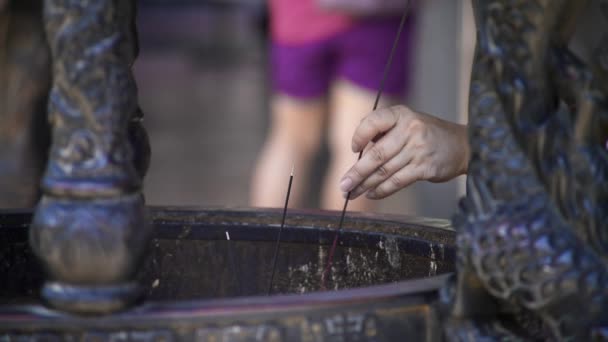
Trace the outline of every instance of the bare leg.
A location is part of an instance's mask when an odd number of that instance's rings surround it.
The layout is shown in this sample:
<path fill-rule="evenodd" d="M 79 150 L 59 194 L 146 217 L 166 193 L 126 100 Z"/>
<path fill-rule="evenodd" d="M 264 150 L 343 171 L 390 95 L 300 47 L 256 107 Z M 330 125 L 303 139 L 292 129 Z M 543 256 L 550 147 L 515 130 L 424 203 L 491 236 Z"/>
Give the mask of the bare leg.
<path fill-rule="evenodd" d="M 321 205 L 325 209 L 341 210 L 344 204 L 344 198 L 339 188 L 339 181 L 345 172 L 354 164 L 358 156 L 352 152 L 351 147 L 352 134 L 363 117 L 371 112 L 376 94 L 369 90 L 360 87 L 346 80 L 336 81 L 331 90 L 329 124 L 329 135 L 328 139 L 331 156 L 331 160 L 322 191 Z M 355 211 L 368 211 L 374 208 L 373 202 L 363 197 L 349 202 L 348 210 Z M 380 103 L 379 108 L 389 105 L 395 102 L 383 96 Z"/>
<path fill-rule="evenodd" d="M 49 93 L 51 77 L 50 52 L 47 45 L 42 17 L 43 1 L 36 1 L 27 6 L 10 6 L 7 1 L 0 1 L 0 208 L 19 208 L 32 207 L 39 199 L 39 184 L 46 162 L 46 155 L 50 142 L 50 132 L 47 122 L 47 112 L 46 101 Z"/>
<path fill-rule="evenodd" d="M 272 120 L 271 127 L 256 167 L 252 183 L 251 200 L 251 205 L 258 207 L 279 207 L 283 205 L 286 192 L 286 185 L 292 166 L 295 166 L 296 175 L 293 181 L 293 187 L 290 200 L 290 207 L 298 207 L 302 205 L 303 196 L 308 182 L 310 167 L 312 161 L 319 148 L 320 144 L 326 105 L 324 100 L 303 101 L 282 95 L 277 95 L 272 100 Z"/>

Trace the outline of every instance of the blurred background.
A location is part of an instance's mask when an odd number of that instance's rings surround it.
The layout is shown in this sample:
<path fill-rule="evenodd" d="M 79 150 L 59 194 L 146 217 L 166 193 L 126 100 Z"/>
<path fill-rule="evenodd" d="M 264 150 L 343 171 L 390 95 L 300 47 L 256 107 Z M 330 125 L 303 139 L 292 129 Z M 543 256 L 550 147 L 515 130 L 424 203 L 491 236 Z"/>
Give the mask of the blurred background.
<path fill-rule="evenodd" d="M 155 205 L 248 206 L 252 171 L 268 130 L 269 120 L 268 11 L 264 0 L 140 0 L 138 23 L 140 54 L 134 69 L 139 89 L 139 102 L 146 116 L 144 123 L 149 133 L 152 147 L 152 162 L 144 185 L 148 204 Z M 402 102 L 413 108 L 449 120 L 465 123 L 466 98 L 474 40 L 474 25 L 469 1 L 428 0 L 419 2 L 416 24 L 412 89 Z M 450 218 L 463 191 L 463 176 L 453 181 L 442 184 L 420 182 L 378 203 L 377 212 Z M 328 156 L 326 147 L 314 164 L 314 173 L 305 208 L 319 208 L 318 192 Z M 288 175 L 277 175 L 277 187 L 286 188 Z"/>
<path fill-rule="evenodd" d="M 152 160 L 144 188 L 148 203 L 154 205 L 249 206 L 254 167 L 269 131 L 272 97 L 271 70 L 281 63 L 271 64 L 269 51 L 272 36 L 269 31 L 268 3 L 285 3 L 292 16 L 272 16 L 305 33 L 311 28 L 318 28 L 317 22 L 301 21 L 303 29 L 295 22 L 304 3 L 317 4 L 322 2 L 369 3 L 363 0 L 137 0 L 139 4 L 138 19 L 140 54 L 133 68 L 139 87 L 139 102 L 146 115 L 144 123 L 149 133 L 152 147 Z M 43 170 L 50 140 L 46 116 L 46 100 L 51 79 L 50 58 L 41 17 L 42 0 L 22 1 L 0 0 L 0 176 L 0 208 L 32 207 L 40 194 L 38 181 Z M 418 111 L 429 113 L 451 121 L 466 123 L 468 85 L 475 38 L 471 0 L 413 0 L 416 4 L 411 55 L 410 89 L 399 101 Z M 386 199 L 378 201 L 377 212 L 450 218 L 464 189 L 464 177 L 443 184 L 417 183 Z M 605 48 L 608 27 L 602 14 L 601 0 L 589 1 L 574 31 L 568 47 L 586 62 L 600 55 L 594 52 L 595 47 Z M 318 157 L 301 165 L 312 165 L 312 180 L 306 189 L 294 192 L 305 197 L 302 207 L 319 208 L 322 181 L 330 160 L 327 138 Z M 276 208 L 282 206 L 289 175 L 278 172 L 257 172 L 269 176 L 271 186 L 258 186 L 265 190 L 279 189 L 280 200 L 270 200 Z M 357 48 L 338 52 L 351 57 L 360 52 L 379 60 L 383 49 L 360 48 L 361 39 L 349 41 Z M 372 106 L 369 89 L 367 97 L 357 92 L 356 115 L 368 113 Z M 308 137 L 298 123 L 293 135 Z M 301 63 L 284 63 L 291 68 L 305 70 Z M 404 4 L 402 0 L 376 0 L 385 3 Z M 363 70 L 371 63 L 359 63 L 357 70 Z M 370 41 L 375 42 L 386 34 L 376 34 Z M 327 74 L 315 65 L 316 75 Z M 334 150 L 339 137 L 329 144 Z M 296 178 L 303 172 L 296 168 Z"/>

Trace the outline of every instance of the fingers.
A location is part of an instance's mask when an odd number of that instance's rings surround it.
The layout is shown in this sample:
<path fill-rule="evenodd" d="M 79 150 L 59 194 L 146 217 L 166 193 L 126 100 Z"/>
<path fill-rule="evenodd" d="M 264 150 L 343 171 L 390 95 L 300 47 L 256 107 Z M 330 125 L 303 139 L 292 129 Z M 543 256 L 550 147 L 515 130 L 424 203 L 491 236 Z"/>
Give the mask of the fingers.
<path fill-rule="evenodd" d="M 408 165 L 391 176 L 380 184 L 375 188 L 367 192 L 366 197 L 370 199 L 381 199 L 387 197 L 421 179 L 421 169 L 410 165 Z"/>
<path fill-rule="evenodd" d="M 356 198 L 368 190 L 375 188 L 394 174 L 408 165 L 412 159 L 412 155 L 407 149 L 403 148 L 399 153 L 385 164 L 378 167 L 370 176 L 363 180 L 364 181 L 351 191 L 351 197 L 352 199 Z"/>
<path fill-rule="evenodd" d="M 395 126 L 399 118 L 399 117 L 396 107 L 390 107 L 375 111 L 365 117 L 354 132 L 352 140 L 352 149 L 354 153 L 359 152 L 363 149 L 375 138 L 389 130 Z"/>
<path fill-rule="evenodd" d="M 363 153 L 362 157 L 344 176 L 340 184 L 341 190 L 346 193 L 351 191 L 378 169 L 383 166 L 394 157 L 401 152 L 408 139 L 394 130 L 391 130 L 376 143 L 371 144 L 369 148 Z M 397 165 L 395 165 L 395 172 L 397 169 Z"/>

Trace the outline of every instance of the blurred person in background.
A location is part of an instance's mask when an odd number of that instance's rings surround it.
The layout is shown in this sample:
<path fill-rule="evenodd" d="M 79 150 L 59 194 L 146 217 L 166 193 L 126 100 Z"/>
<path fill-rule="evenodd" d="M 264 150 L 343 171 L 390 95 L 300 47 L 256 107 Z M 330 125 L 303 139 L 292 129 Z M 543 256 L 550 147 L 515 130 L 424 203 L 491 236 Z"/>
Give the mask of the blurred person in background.
<path fill-rule="evenodd" d="M 47 99 L 51 80 L 50 51 L 48 50 L 42 18 L 43 1 L 14 1 L 0 0 L 0 208 L 32 208 L 37 202 L 40 195 L 39 182 L 45 166 L 50 142 L 50 132 L 47 119 Z"/>
<path fill-rule="evenodd" d="M 251 205 L 261 207 L 276 207 L 282 204 L 286 190 L 278 180 L 288 176 L 293 165 L 296 171 L 290 205 L 300 207 L 309 182 L 309 176 L 314 158 L 320 149 L 324 131 L 328 134 L 330 161 L 321 191 L 320 206 L 325 209 L 342 209 L 344 197 L 337 187 L 342 175 L 357 158 L 351 151 L 351 136 L 364 115 L 372 108 L 402 15 L 409 1 L 394 0 L 270 0 L 271 62 L 273 95 L 271 101 L 271 126 L 255 169 L 252 184 Z M 397 103 L 407 92 L 414 23 L 411 4 L 408 17 L 396 49 L 392 65 L 385 84 L 380 107 Z M 371 202 L 366 199 L 359 199 L 348 205 L 352 211 L 371 210 Z"/>

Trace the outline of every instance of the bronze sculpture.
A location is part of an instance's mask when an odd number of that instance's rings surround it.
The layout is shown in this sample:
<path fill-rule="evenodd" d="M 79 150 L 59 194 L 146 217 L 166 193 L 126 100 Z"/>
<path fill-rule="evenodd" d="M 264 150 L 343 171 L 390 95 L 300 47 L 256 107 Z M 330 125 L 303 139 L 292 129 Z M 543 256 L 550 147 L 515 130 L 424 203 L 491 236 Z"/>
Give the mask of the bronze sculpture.
<path fill-rule="evenodd" d="M 42 296 L 54 306 L 72 311 L 97 312 L 113 311 L 125 306 L 137 298 L 137 286 L 129 281 L 140 261 L 149 237 L 149 230 L 145 217 L 140 177 L 145 172 L 146 164 L 136 165 L 133 155 L 146 157 L 146 138 L 129 141 L 130 126 L 137 126 L 141 115 L 137 105 L 136 87 L 130 68 L 137 54 L 134 24 L 135 4 L 129 1 L 72 2 L 59 0 L 44 2 L 44 23 L 52 58 L 53 82 L 49 95 L 48 116 L 52 129 L 52 142 L 49 161 L 42 182 L 43 196 L 38 206 L 30 234 L 32 247 L 40 258 L 53 280 L 46 284 Z"/>
<path fill-rule="evenodd" d="M 150 265 L 137 278 L 148 298 L 165 300 L 180 297 L 162 286 L 167 279 L 185 286 L 186 281 L 165 275 L 160 261 L 165 253 L 181 250 L 179 243 L 196 245 L 195 250 L 208 248 L 196 240 L 218 240 L 224 229 L 235 229 L 244 235 L 251 226 L 259 228 L 257 240 L 272 237 L 270 226 L 277 214 L 258 212 L 152 209 L 154 231 L 149 228 L 139 184 L 147 168 L 148 148 L 130 68 L 137 54 L 133 2 L 114 0 L 71 1 L 45 0 L 44 23 L 53 62 L 53 84 L 49 98 L 49 114 L 53 132 L 53 143 L 43 185 L 44 194 L 30 228 L 32 246 L 50 276 L 41 294 L 52 310 L 22 306 L 0 307 L 0 338 L 98 339 L 270 341 L 391 341 L 403 334 L 425 331 L 416 337 L 425 340 L 530 339 L 583 340 L 608 338 L 608 285 L 606 219 L 608 215 L 608 46 L 605 39 L 588 64 L 568 50 L 568 42 L 586 0 L 476 0 L 474 4 L 478 41 L 471 83 L 469 128 L 472 152 L 465 197 L 453 223 L 457 231 L 454 250 L 454 234 L 429 221 L 352 217 L 348 223 L 353 230 L 341 246 L 343 258 L 358 255 L 368 263 L 380 241 L 389 267 L 351 286 L 372 286 L 380 279 L 405 280 L 403 254 L 428 266 L 430 278 L 362 291 L 313 294 L 298 298 L 248 299 L 249 306 L 235 302 L 135 305 L 141 290 L 134 281 L 150 235 L 154 240 Z M 318 244 L 319 256 L 329 241 L 332 216 L 302 214 L 292 216 L 292 242 Z M 29 213 L 11 212 L 2 214 L 6 224 L 19 233 L 5 235 L 20 253 L 26 253 L 21 227 L 29 226 Z M 32 261 L 9 255 L 0 266 L 11 272 Z M 76 314 L 105 314 L 100 325 L 85 316 L 63 316 L 61 310 Z M 456 254 L 456 281 L 433 276 L 450 271 Z M 36 296 L 15 286 L 8 293 L 24 295 L 28 304 Z M 23 278 L 28 291 L 40 285 L 40 277 Z M 209 317 L 218 306 L 233 316 Z M 259 308 L 268 305 L 275 311 L 268 313 Z M 316 307 L 326 299 L 329 309 Z M 183 293 L 202 293 L 191 287 Z M 606 15 L 608 2 L 600 1 Z M 210 282 L 197 275 L 201 285 Z M 70 330 L 69 323 L 81 327 Z"/>
<path fill-rule="evenodd" d="M 472 155 L 467 182 L 467 197 L 461 202 L 461 210 L 454 222 L 458 231 L 458 280 L 453 315 L 458 318 L 497 315 L 509 306 L 529 312 L 531 319 L 541 319 L 543 327 L 531 333 L 543 334 L 545 329 L 556 339 L 588 339 L 595 329 L 607 324 L 608 281 L 606 263 L 606 216 L 608 212 L 608 171 L 606 99 L 605 54 L 598 53 L 594 72 L 567 49 L 569 35 L 577 18 L 573 15 L 586 2 L 562 1 L 477 1 L 475 5 L 478 40 L 471 85 L 469 126 Z"/>

